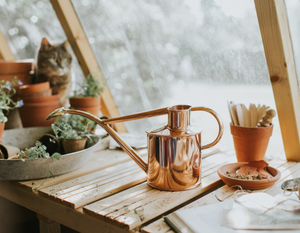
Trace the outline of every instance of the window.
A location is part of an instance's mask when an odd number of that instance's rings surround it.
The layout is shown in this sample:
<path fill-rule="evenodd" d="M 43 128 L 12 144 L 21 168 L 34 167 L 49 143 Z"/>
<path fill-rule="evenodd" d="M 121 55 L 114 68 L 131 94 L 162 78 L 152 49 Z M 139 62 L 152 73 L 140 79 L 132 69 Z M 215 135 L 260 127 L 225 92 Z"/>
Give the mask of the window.
<path fill-rule="evenodd" d="M 85 31 L 113 97 L 122 115 L 183 103 L 195 106 L 205 106 L 213 109 L 220 114 L 225 126 L 225 133 L 221 143 L 226 147 L 233 142 L 229 130 L 230 119 L 227 107 L 227 100 L 248 105 L 249 103 L 264 104 L 276 109 L 269 77 L 259 28 L 253 1 L 249 0 L 241 2 L 237 0 L 225 1 L 220 0 L 210 1 L 179 0 L 171 1 L 94 1 L 84 0 L 72 2 Z M 192 113 L 192 124 L 198 125 L 203 128 L 203 143 L 210 141 L 215 137 L 216 125 L 211 117 L 206 114 Z M 160 117 L 126 123 L 129 131 L 144 134 L 144 130 L 152 125 L 166 121 L 166 117 Z M 268 154 L 278 157 L 284 146 L 275 142 L 282 142 L 279 124 L 276 117 L 274 131 L 270 143 L 269 149 L 273 150 Z"/>
<path fill-rule="evenodd" d="M 35 58 L 36 52 L 40 45 L 42 38 L 45 37 L 52 41 L 62 42 L 66 40 L 66 36 L 54 11 L 49 0 L 30 0 L 14 1 L 0 0 L 0 29 L 6 38 L 10 48 L 17 59 Z M 82 80 L 84 77 L 76 58 L 70 46 L 70 50 L 73 56 L 73 65 L 77 79 Z"/>

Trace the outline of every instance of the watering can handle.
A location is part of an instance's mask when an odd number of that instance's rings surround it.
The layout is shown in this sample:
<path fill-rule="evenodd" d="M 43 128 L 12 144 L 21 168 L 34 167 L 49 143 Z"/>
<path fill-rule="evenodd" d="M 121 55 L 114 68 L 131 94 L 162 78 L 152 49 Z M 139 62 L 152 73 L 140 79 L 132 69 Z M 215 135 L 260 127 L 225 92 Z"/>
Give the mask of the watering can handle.
<path fill-rule="evenodd" d="M 218 134 L 214 141 L 210 143 L 203 146 L 202 145 L 202 149 L 206 149 L 211 147 L 218 143 L 220 140 L 223 134 L 224 126 L 223 128 L 223 123 L 221 119 L 217 113 L 211 109 L 210 108 L 202 107 L 193 107 L 192 106 L 191 111 L 204 111 L 209 113 L 214 116 L 214 117 L 217 121 L 218 122 L 219 130 Z"/>

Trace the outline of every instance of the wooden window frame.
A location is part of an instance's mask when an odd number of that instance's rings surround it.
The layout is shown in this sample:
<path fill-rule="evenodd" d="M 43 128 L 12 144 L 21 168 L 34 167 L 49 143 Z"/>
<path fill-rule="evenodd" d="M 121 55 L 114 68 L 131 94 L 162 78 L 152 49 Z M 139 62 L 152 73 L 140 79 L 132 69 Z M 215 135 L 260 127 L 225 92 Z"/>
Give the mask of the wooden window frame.
<path fill-rule="evenodd" d="M 275 101 L 279 120 L 285 152 L 287 160 L 300 161 L 300 100 L 298 83 L 296 74 L 294 57 L 287 16 L 284 0 L 254 0 L 255 5 L 265 53 L 267 63 Z"/>
<path fill-rule="evenodd" d="M 6 39 L 0 30 L 0 60 L 4 60 L 7 61 L 11 60 L 15 60 L 15 57 L 11 51 L 11 49 L 10 49 Z"/>

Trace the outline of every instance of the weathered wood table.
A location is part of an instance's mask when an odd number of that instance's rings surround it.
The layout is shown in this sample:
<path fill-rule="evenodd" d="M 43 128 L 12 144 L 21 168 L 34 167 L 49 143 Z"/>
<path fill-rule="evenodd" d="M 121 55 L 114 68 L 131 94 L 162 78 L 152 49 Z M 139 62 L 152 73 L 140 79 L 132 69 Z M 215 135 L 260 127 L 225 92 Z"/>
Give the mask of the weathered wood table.
<path fill-rule="evenodd" d="M 53 178 L 20 182 L 0 181 L 0 196 L 19 204 L 37 213 L 40 220 L 40 232 L 60 232 L 59 223 L 81 232 L 136 232 L 141 230 L 145 232 L 167 232 L 172 230 L 162 221 L 162 216 L 180 208 L 188 208 L 217 201 L 212 194 L 204 195 L 224 185 L 216 173 L 217 169 L 224 164 L 235 162 L 236 158 L 233 150 L 219 152 L 202 160 L 202 184 L 198 188 L 186 191 L 174 192 L 161 191 L 149 187 L 146 182 L 146 175 L 130 158 L 127 154 L 120 150 L 106 150 L 100 149 L 95 151 L 86 164 L 75 171 Z M 300 164 L 283 161 L 270 161 L 271 165 L 279 168 L 282 173 L 281 181 L 299 174 L 298 169 Z M 278 189 L 279 183 L 266 191 L 271 193 Z M 147 161 L 146 150 L 140 150 L 140 154 L 144 155 L 144 160 Z"/>

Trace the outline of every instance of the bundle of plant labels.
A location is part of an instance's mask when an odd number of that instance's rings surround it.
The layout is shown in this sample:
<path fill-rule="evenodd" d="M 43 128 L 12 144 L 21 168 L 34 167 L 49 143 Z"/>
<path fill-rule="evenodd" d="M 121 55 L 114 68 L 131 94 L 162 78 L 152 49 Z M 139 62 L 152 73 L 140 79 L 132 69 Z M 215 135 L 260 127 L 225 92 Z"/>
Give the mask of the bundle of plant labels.
<path fill-rule="evenodd" d="M 232 124 L 237 126 L 250 127 L 263 127 L 270 126 L 272 123 L 272 119 L 276 116 L 276 112 L 268 106 L 259 104 L 256 106 L 255 104 L 251 103 L 250 102 L 249 109 L 243 104 L 236 104 L 235 105 L 233 101 L 228 101 L 227 103 L 231 119 Z"/>

